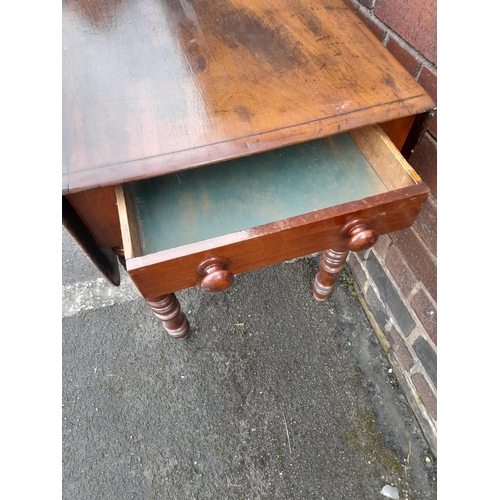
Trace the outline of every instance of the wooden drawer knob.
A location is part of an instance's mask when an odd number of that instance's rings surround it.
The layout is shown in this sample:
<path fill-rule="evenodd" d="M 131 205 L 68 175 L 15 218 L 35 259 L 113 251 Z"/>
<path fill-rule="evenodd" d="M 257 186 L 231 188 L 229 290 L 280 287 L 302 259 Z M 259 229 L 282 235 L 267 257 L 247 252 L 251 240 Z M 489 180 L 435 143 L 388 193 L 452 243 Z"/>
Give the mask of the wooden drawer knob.
<path fill-rule="evenodd" d="M 378 239 L 377 233 L 373 230 L 368 228 L 369 220 L 364 218 L 356 219 L 348 223 L 342 228 L 341 233 L 343 236 L 349 238 L 348 247 L 351 251 L 356 252 L 367 249 L 374 245 Z"/>
<path fill-rule="evenodd" d="M 201 286 L 206 290 L 213 292 L 218 292 L 226 289 L 233 283 L 233 274 L 227 270 L 228 260 L 220 257 L 213 257 L 202 262 L 198 267 L 198 273 L 202 276 L 204 276 L 201 282 Z"/>

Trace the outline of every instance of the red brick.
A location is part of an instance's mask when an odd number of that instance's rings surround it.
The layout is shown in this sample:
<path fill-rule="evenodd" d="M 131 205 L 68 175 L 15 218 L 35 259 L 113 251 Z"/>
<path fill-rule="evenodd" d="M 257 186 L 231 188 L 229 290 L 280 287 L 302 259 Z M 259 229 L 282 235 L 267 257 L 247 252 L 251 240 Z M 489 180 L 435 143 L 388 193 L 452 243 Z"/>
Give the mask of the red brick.
<path fill-rule="evenodd" d="M 359 11 L 358 11 L 357 15 L 377 38 L 381 41 L 383 40 L 387 32 L 386 30 L 382 29 L 374 23 L 372 19 L 364 14 L 363 12 Z"/>
<path fill-rule="evenodd" d="M 397 330 L 393 326 L 389 332 L 389 341 L 393 349 L 396 356 L 405 370 L 409 372 L 413 366 L 414 366 L 415 362 L 412 356 L 403 339 Z"/>
<path fill-rule="evenodd" d="M 412 271 L 404 261 L 396 247 L 392 245 L 388 252 L 385 261 L 386 266 L 402 293 L 403 297 L 407 298 L 418 283 Z"/>
<path fill-rule="evenodd" d="M 413 331 L 416 326 L 415 321 L 409 311 L 409 307 L 401 297 L 398 289 L 393 285 L 392 281 L 388 278 L 387 269 L 381 265 L 374 253 L 371 253 L 366 262 L 366 269 L 378 291 L 381 302 L 386 311 L 390 313 L 402 332 L 407 336 Z"/>
<path fill-rule="evenodd" d="M 394 243 L 397 247 L 410 268 L 413 272 L 417 280 L 422 282 L 434 301 L 437 301 L 437 288 L 436 281 L 437 271 L 435 262 L 431 258 L 419 238 L 415 235 L 411 229 L 405 229 L 405 230 L 394 232 L 391 236 Z"/>
<path fill-rule="evenodd" d="M 437 23 L 436 0 L 423 0 L 416 2 L 413 0 L 378 0 L 375 5 L 374 12 L 376 16 L 393 30 L 432 63 L 437 64 Z"/>
<path fill-rule="evenodd" d="M 424 66 L 418 78 L 418 81 L 426 91 L 433 99 L 437 104 L 437 73 L 425 66 Z"/>
<path fill-rule="evenodd" d="M 386 45 L 387 49 L 391 52 L 400 63 L 401 65 L 405 67 L 410 74 L 415 78 L 421 65 L 412 55 L 393 38 L 389 36 L 389 39 Z"/>
<path fill-rule="evenodd" d="M 409 162 L 422 179 L 429 187 L 434 197 L 437 198 L 437 143 L 433 140 L 428 132 L 426 133 L 410 158 Z"/>
<path fill-rule="evenodd" d="M 435 255 L 437 255 L 437 204 L 431 195 L 423 206 L 423 207 L 413 226 L 425 243 L 430 251 Z"/>
<path fill-rule="evenodd" d="M 437 107 L 437 74 L 432 70 L 424 66 L 420 75 L 418 81 L 427 92 L 434 100 Z M 429 123 L 428 130 L 435 139 L 437 139 L 437 110 L 436 110 L 433 117 Z"/>
<path fill-rule="evenodd" d="M 424 291 L 420 288 L 411 300 L 411 305 L 416 315 L 422 324 L 423 327 L 433 342 L 437 347 L 437 313 L 436 309 Z"/>
<path fill-rule="evenodd" d="M 412 380 L 417 392 L 420 397 L 422 402 L 433 420 L 437 422 L 437 401 L 436 397 L 433 393 L 427 382 L 422 374 L 417 373 L 412 376 Z"/>

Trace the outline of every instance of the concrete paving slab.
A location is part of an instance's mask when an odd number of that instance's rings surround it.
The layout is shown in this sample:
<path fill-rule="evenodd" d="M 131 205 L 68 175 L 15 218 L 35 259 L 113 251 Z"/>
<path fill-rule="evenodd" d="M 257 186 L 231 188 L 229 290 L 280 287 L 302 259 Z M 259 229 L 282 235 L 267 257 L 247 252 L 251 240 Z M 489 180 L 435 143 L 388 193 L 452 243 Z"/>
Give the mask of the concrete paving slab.
<path fill-rule="evenodd" d="M 346 275 L 329 300 L 320 304 L 313 299 L 311 285 L 318 266 L 316 255 L 237 276 L 234 285 L 220 294 L 211 294 L 195 287 L 177 294 L 191 324 L 191 336 L 180 342 L 169 338 L 142 298 L 125 293 L 106 303 L 92 265 L 76 251 L 70 238 L 63 235 L 63 291 L 79 294 L 99 289 L 95 302 L 87 297 L 84 308 L 70 307 L 62 319 L 63 351 L 63 499 L 97 499 L 384 499 L 383 487 L 393 485 L 401 499 L 436 499 L 436 468 L 427 444 L 392 372 L 385 356 Z M 78 283 L 89 283 L 78 292 Z"/>

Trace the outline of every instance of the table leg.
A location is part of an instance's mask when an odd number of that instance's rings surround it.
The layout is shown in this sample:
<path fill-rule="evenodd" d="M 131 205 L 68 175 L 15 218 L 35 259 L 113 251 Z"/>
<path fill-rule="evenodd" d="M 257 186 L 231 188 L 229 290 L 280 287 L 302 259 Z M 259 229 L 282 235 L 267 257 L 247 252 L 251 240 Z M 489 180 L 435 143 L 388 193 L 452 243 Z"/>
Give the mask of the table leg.
<path fill-rule="evenodd" d="M 332 293 L 336 284 L 338 276 L 342 270 L 344 264 L 348 254 L 348 251 L 338 252 L 332 249 L 330 249 L 323 252 L 320 258 L 319 267 L 319 271 L 315 278 L 313 286 L 314 296 L 317 301 L 325 301 Z"/>
<path fill-rule="evenodd" d="M 163 325 L 170 337 L 176 339 L 183 339 L 187 337 L 189 333 L 189 323 L 185 315 L 182 311 L 179 302 L 174 293 L 170 293 L 153 299 L 145 299 L 153 311 L 153 312 L 163 323 Z"/>

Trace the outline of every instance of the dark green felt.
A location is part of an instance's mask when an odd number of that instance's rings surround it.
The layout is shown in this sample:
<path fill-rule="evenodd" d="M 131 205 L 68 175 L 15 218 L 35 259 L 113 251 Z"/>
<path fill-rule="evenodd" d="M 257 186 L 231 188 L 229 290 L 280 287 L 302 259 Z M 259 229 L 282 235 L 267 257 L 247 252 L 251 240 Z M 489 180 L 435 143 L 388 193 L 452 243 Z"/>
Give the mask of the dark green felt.
<path fill-rule="evenodd" d="M 132 183 L 132 189 L 141 239 L 143 255 L 269 223 L 388 191 L 348 134 L 343 134 L 332 137 L 186 171 Z"/>

